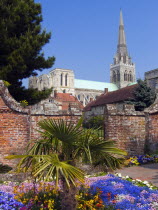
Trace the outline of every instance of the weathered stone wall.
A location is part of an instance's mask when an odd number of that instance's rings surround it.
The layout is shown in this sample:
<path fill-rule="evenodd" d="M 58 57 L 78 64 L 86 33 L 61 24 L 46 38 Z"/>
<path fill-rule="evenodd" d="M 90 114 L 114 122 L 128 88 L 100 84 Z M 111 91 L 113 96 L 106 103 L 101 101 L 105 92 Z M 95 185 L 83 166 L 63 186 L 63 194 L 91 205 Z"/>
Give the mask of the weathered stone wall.
<path fill-rule="evenodd" d="M 146 72 L 145 73 L 145 78 L 147 82 L 148 85 L 158 93 L 158 69 L 156 69 Z"/>
<path fill-rule="evenodd" d="M 98 106 L 94 107 L 90 107 L 92 108 L 88 111 L 84 112 L 84 120 L 87 121 L 91 118 L 95 116 L 104 116 L 105 108 L 105 106 Z"/>
<path fill-rule="evenodd" d="M 105 108 L 105 138 L 115 140 L 119 148 L 126 150 L 128 153 L 128 155 L 132 155 L 143 154 L 144 152 L 145 141 L 146 137 L 145 125 L 145 116 L 143 112 L 137 112 L 134 110 L 134 106 L 130 105 L 111 104 L 107 104 Z"/>

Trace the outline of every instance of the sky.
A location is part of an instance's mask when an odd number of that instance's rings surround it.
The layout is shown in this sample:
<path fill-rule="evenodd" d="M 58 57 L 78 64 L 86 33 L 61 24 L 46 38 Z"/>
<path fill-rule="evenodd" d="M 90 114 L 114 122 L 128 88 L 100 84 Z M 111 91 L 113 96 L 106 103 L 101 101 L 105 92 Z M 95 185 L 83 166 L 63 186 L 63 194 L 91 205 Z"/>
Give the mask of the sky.
<path fill-rule="evenodd" d="M 57 68 L 70 69 L 74 71 L 76 79 L 80 79 L 87 80 L 105 82 L 110 82 L 110 66 L 113 62 L 113 58 L 116 52 L 118 39 L 119 19 L 120 8 L 122 9 L 125 31 L 126 39 L 128 51 L 132 59 L 136 66 L 136 77 L 139 78 L 144 79 L 144 72 L 157 68 L 158 68 L 158 0 L 35 0 L 35 2 L 40 3 L 42 7 L 42 15 L 43 17 L 42 28 L 51 33 L 52 35 L 49 43 L 42 48 L 46 58 L 49 56 L 55 56 L 56 60 L 54 65 L 49 69 L 45 69 L 41 72 L 38 73 L 38 75 L 49 73 L 50 70 Z M 24 80 L 24 84 L 27 88 L 28 79 Z"/>

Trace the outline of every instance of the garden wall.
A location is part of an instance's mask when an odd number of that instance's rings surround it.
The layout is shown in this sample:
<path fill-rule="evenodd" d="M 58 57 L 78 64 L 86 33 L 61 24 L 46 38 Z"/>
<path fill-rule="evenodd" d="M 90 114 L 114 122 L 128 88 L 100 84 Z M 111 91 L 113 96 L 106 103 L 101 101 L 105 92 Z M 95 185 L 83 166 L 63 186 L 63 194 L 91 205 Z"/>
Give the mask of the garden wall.
<path fill-rule="evenodd" d="M 146 133 L 147 139 L 146 137 L 147 146 L 147 150 L 154 152 L 152 151 L 158 151 L 158 96 L 154 104 L 149 107 L 149 108 L 145 110 L 146 114 Z"/>
<path fill-rule="evenodd" d="M 120 104 L 107 104 L 105 108 L 105 138 L 115 140 L 119 148 L 126 150 L 128 153 L 128 155 L 133 155 L 142 154 L 144 153 L 144 149 L 146 137 L 146 133 L 145 126 L 146 128 L 145 116 L 144 112 L 137 112 L 134 110 L 134 106 L 130 105 Z"/>
<path fill-rule="evenodd" d="M 16 162 L 15 160 L 8 160 L 4 158 L 7 155 L 18 154 L 22 154 L 28 142 L 32 139 L 38 138 L 39 134 L 36 130 L 38 128 L 37 124 L 40 120 L 45 119 L 63 119 L 67 121 L 73 121 L 74 125 L 78 120 L 81 117 L 82 113 L 75 105 L 68 111 L 57 110 L 57 107 L 54 108 L 54 105 L 49 104 L 49 107 L 43 108 L 42 109 L 43 105 L 37 105 L 26 108 L 21 107 L 10 95 L 7 88 L 4 85 L 2 81 L 0 81 L 0 163 L 7 164 L 11 166 L 14 166 Z M 158 150 L 158 100 L 151 107 L 145 110 L 145 112 L 135 112 L 133 105 L 115 104 L 107 104 L 105 107 L 105 137 L 116 141 L 119 148 L 126 150 L 130 155 L 143 154 L 144 152 L 144 148 L 146 147 L 152 151 Z"/>
<path fill-rule="evenodd" d="M 63 119 L 67 121 L 73 121 L 75 124 L 81 116 L 82 112 L 76 108 L 72 107 L 72 109 L 68 112 L 60 110 L 58 111 L 53 111 L 49 106 L 49 110 L 41 111 L 42 112 L 40 115 L 39 106 L 37 109 L 37 105 L 28 107 L 27 109 L 20 106 L 20 104 L 15 101 L 11 96 L 8 91 L 8 90 L 4 85 L 2 81 L 0 81 L 0 163 L 7 164 L 11 166 L 15 165 L 17 161 L 13 160 L 9 160 L 5 159 L 5 156 L 10 155 L 16 154 L 20 154 L 24 153 L 25 148 L 28 143 L 31 139 L 35 139 L 38 138 L 39 134 L 36 130 L 38 128 L 37 124 L 40 120 L 48 118 L 51 119 Z"/>

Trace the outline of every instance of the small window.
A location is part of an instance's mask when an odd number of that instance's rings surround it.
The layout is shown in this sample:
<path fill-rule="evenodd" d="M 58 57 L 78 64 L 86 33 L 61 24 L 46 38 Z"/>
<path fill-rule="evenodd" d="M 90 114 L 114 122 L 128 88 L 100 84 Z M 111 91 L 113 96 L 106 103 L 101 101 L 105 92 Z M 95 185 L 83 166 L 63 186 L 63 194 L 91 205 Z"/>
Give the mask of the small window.
<path fill-rule="evenodd" d="M 113 81 L 116 82 L 116 74 L 117 73 L 113 72 Z"/>
<path fill-rule="evenodd" d="M 125 69 L 124 77 L 124 81 L 128 81 L 128 79 L 127 76 L 128 78 L 127 72 Z"/>
<path fill-rule="evenodd" d="M 129 81 L 133 82 L 132 81 L 133 79 L 132 78 L 132 74 L 130 70 L 129 77 Z"/>
<path fill-rule="evenodd" d="M 68 76 L 66 73 L 65 78 L 65 86 L 67 86 L 67 82 Z"/>
<path fill-rule="evenodd" d="M 61 87 L 63 84 L 63 74 L 61 74 Z"/>

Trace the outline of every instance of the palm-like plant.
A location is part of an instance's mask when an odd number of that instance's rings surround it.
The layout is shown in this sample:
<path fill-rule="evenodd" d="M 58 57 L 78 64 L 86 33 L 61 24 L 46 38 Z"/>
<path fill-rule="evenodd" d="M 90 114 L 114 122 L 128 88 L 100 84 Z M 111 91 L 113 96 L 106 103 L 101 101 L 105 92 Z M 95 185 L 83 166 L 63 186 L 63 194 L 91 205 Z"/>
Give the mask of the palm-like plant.
<path fill-rule="evenodd" d="M 51 179 L 55 180 L 57 187 L 60 179 L 63 181 L 63 188 L 64 190 L 62 202 L 62 208 L 65 210 L 72 210 L 76 209 L 76 205 L 75 194 L 77 189 L 76 186 L 76 179 L 80 181 L 80 182 L 84 182 L 84 172 L 76 166 L 76 161 L 81 159 L 85 162 L 95 165 L 104 165 L 113 169 L 120 167 L 122 160 L 122 156 L 127 154 L 126 152 L 121 150 L 114 147 L 114 141 L 105 141 L 103 137 L 98 136 L 97 132 L 91 129 L 83 129 L 81 125 L 81 121 L 76 125 L 70 122 L 68 123 L 62 120 L 49 120 L 44 120 L 38 123 L 40 128 L 41 138 L 34 142 L 29 145 L 26 154 L 28 155 L 20 155 L 8 156 L 8 158 L 21 158 L 21 159 L 17 166 L 18 171 L 23 171 L 25 172 L 31 170 L 33 176 L 39 179 L 49 180 Z"/>

